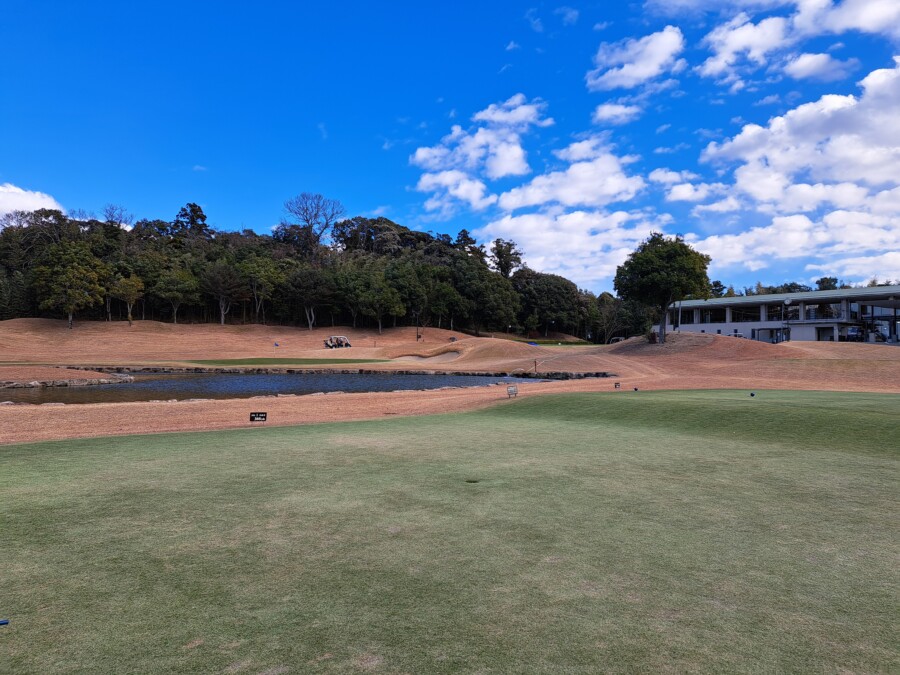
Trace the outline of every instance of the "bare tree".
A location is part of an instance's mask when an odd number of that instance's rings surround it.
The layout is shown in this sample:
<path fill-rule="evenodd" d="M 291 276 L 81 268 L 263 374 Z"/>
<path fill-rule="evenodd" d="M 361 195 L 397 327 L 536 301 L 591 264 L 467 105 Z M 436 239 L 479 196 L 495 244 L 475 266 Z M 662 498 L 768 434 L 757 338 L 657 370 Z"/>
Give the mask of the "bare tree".
<path fill-rule="evenodd" d="M 281 227 L 286 232 L 297 226 L 303 231 L 309 243 L 314 246 L 320 245 L 324 238 L 328 237 L 334 225 L 344 216 L 346 212 L 342 204 L 337 200 L 327 198 L 320 194 L 305 192 L 286 201 L 284 207 L 288 217 L 282 222 Z"/>
<path fill-rule="evenodd" d="M 113 223 L 123 226 L 127 226 L 132 224 L 134 220 L 134 216 L 128 212 L 126 208 L 120 205 L 109 203 L 103 207 L 102 212 L 106 222 Z"/>

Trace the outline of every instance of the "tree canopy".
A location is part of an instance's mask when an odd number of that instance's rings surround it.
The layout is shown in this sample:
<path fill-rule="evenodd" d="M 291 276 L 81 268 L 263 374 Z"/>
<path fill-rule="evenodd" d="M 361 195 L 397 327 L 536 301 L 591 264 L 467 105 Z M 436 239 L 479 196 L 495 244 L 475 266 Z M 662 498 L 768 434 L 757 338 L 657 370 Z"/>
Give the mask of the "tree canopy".
<path fill-rule="evenodd" d="M 634 301 L 655 309 L 659 316 L 659 342 L 665 342 L 666 311 L 673 302 L 689 296 L 704 297 L 710 292 L 710 282 L 706 271 L 711 258 L 692 249 L 680 236 L 669 238 L 660 233 L 652 233 L 617 269 L 613 285 L 621 298 Z"/>

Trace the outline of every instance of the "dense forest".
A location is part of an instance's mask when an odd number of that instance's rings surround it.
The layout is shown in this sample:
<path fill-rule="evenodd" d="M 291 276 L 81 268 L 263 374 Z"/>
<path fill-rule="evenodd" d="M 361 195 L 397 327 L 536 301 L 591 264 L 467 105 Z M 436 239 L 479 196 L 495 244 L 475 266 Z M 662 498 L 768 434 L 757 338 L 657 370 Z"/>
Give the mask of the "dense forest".
<path fill-rule="evenodd" d="M 603 292 L 599 297 L 560 276 L 529 270 L 514 242 L 497 239 L 486 250 L 463 229 L 456 237 L 415 231 L 384 218 L 346 217 L 340 202 L 306 192 L 285 203 L 286 218 L 269 235 L 215 230 L 198 204 L 188 203 L 171 221 L 142 219 L 135 222 L 120 206 L 108 205 L 100 218 L 51 210 L 7 213 L 0 225 L 0 318 L 41 317 L 116 320 L 142 319 L 172 322 L 271 323 L 309 327 L 343 325 L 378 328 L 401 325 L 433 326 L 475 332 L 491 331 L 538 337 L 562 332 L 600 343 L 618 335 L 627 336 L 647 331 L 652 318 L 646 309 Z"/>

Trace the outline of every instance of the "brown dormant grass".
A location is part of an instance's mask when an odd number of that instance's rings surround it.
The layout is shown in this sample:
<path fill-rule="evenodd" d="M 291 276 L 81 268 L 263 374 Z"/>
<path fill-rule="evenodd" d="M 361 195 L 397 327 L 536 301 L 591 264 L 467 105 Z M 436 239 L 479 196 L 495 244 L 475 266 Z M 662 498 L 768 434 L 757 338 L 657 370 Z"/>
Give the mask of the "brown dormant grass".
<path fill-rule="evenodd" d="M 666 345 L 649 345 L 639 337 L 613 346 L 536 347 L 507 340 L 473 337 L 432 328 L 424 329 L 424 340 L 415 341 L 415 328 L 387 329 L 384 333 L 343 327 L 312 330 L 265 326 L 172 325 L 153 322 L 80 323 L 70 332 L 61 321 L 19 319 L 0 323 L 0 362 L 18 364 L 16 373 L 24 380 L 39 379 L 37 365 L 22 369 L 25 364 L 89 365 L 163 365 L 201 359 L 229 359 L 263 357 L 301 358 L 377 358 L 397 361 L 363 366 L 375 369 L 483 371 L 512 373 L 532 371 L 612 372 L 615 379 L 589 379 L 520 386 L 520 397 L 556 392 L 612 390 L 614 380 L 625 389 L 767 389 L 857 391 L 900 393 L 900 347 L 847 343 L 790 343 L 775 345 L 728 337 L 691 334 L 671 335 Z M 243 400 L 164 403 L 127 403 L 57 406 L 0 406 L 0 443 L 120 434 L 246 427 L 250 410 L 267 410 L 270 426 L 348 420 L 375 419 L 395 415 L 418 415 L 480 408 L 508 400 L 504 387 L 416 392 L 323 395 Z M 322 349 L 322 340 L 330 334 L 348 335 L 354 347 L 335 351 Z"/>

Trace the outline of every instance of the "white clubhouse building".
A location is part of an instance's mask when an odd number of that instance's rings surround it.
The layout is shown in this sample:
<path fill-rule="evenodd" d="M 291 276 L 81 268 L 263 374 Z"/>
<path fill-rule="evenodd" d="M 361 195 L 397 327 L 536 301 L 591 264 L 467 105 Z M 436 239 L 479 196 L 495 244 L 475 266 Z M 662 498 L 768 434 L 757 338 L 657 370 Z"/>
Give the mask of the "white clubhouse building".
<path fill-rule="evenodd" d="M 858 341 L 898 343 L 898 328 L 900 301 L 900 286 L 886 286 L 792 293 L 685 300 L 672 304 L 667 314 L 667 331 L 681 331 L 728 335 L 769 342 L 788 340 L 819 341 Z"/>

